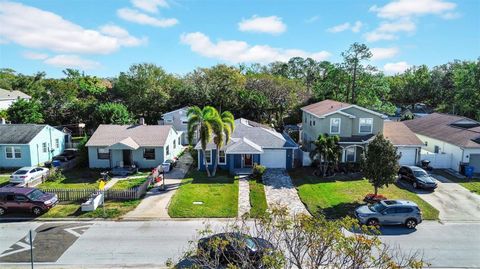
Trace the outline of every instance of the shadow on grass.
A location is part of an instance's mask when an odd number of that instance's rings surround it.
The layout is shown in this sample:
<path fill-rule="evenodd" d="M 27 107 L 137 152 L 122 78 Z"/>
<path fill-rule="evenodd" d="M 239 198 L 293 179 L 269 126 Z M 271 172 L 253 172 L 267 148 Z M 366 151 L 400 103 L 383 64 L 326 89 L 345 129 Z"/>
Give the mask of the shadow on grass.
<path fill-rule="evenodd" d="M 348 216 L 350 217 L 354 217 L 354 213 L 355 209 L 363 204 L 356 202 L 352 202 L 350 203 L 341 203 L 331 207 L 325 208 L 323 208 L 317 207 L 316 213 L 313 215 L 322 215 L 322 214 L 328 219 L 340 219 Z"/>
<path fill-rule="evenodd" d="M 289 172 L 289 174 L 295 186 L 299 187 L 305 184 L 314 184 L 321 183 L 336 182 L 340 181 L 341 182 L 362 180 L 364 176 L 360 173 L 353 173 L 347 174 L 339 173 L 329 177 L 322 177 L 314 175 L 314 169 L 310 167 L 302 167 Z"/>

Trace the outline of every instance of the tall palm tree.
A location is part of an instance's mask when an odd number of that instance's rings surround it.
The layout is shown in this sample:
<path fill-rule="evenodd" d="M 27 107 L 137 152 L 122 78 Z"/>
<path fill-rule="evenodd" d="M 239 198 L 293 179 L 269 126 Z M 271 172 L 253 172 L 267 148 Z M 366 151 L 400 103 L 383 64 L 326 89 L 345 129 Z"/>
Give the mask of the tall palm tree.
<path fill-rule="evenodd" d="M 314 144 L 314 149 L 310 153 L 310 158 L 313 160 L 319 158 L 319 167 L 322 171 L 324 177 L 326 176 L 328 168 L 330 164 L 334 165 L 337 164 L 341 155 L 341 149 L 339 145 L 339 140 L 340 140 L 338 136 L 330 136 L 326 133 L 325 135 L 321 134 L 316 141 L 311 142 Z"/>
<path fill-rule="evenodd" d="M 203 154 L 203 162 L 204 162 L 207 174 L 210 178 L 210 173 L 207 162 L 206 155 L 206 149 L 207 145 L 212 139 L 212 134 L 217 134 L 222 132 L 223 127 L 223 123 L 221 118 L 217 110 L 210 106 L 205 106 L 202 110 L 198 106 L 190 107 L 187 113 L 188 119 L 188 134 L 189 144 L 192 144 L 194 134 L 197 133 L 199 134 L 199 138 Z"/>
<path fill-rule="evenodd" d="M 234 117 L 232 113 L 228 111 L 224 111 L 220 116 L 222 123 L 222 130 L 218 133 L 214 133 L 215 136 L 214 136 L 213 140 L 216 145 L 217 159 L 214 165 L 213 171 L 212 175 L 215 176 L 217 170 L 218 158 L 220 150 L 224 144 L 222 143 L 228 144 L 231 138 L 231 135 L 235 127 L 235 125 L 234 121 L 235 121 Z"/>

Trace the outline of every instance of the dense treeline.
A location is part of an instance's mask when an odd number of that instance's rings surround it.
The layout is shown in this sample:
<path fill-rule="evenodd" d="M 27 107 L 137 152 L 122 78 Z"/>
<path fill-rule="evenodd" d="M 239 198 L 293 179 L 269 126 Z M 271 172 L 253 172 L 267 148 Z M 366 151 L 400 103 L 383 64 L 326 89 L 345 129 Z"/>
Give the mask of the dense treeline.
<path fill-rule="evenodd" d="M 425 103 L 437 111 L 462 115 L 480 120 L 480 58 L 475 61 L 455 61 L 429 69 L 426 65 L 413 67 L 401 74 L 386 76 L 368 63 L 372 54 L 365 45 L 355 43 L 342 54 L 344 62 L 336 63 L 295 57 L 286 62 L 276 62 L 266 65 L 257 64 L 230 66 L 221 64 L 208 68 L 199 68 L 183 76 L 168 73 L 157 65 L 145 63 L 132 65 L 128 70 L 112 78 L 99 78 L 71 69 L 64 70 L 65 77 L 58 79 L 47 78 L 43 71 L 33 75 L 24 75 L 9 69 L 0 69 L 0 88 L 21 91 L 32 96 L 32 101 L 18 101 L 7 111 L 0 111 L 0 115 L 15 123 L 47 123 L 55 126 L 83 122 L 91 129 L 102 123 L 126 124 L 143 116 L 149 124 L 156 124 L 163 113 L 187 105 L 205 106 L 210 105 L 221 111 L 231 111 L 234 115 L 273 125 L 279 128 L 288 123 L 301 122 L 299 107 L 328 98 L 356 104 L 389 114 L 395 112 L 396 106 L 409 107 L 417 103 Z"/>

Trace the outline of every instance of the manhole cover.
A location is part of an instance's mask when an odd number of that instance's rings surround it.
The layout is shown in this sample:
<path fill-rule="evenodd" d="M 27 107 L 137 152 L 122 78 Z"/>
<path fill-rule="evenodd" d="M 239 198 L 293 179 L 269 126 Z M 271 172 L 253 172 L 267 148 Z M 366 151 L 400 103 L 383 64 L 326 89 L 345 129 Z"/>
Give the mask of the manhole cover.
<path fill-rule="evenodd" d="M 194 201 L 193 204 L 196 205 L 201 205 L 204 203 L 200 201 Z"/>

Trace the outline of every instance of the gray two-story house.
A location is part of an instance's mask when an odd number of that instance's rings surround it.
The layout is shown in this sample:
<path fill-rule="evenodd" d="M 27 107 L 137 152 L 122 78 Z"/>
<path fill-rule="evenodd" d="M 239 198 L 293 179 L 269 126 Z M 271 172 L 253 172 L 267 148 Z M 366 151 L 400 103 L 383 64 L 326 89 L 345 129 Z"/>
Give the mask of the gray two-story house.
<path fill-rule="evenodd" d="M 320 102 L 309 105 L 302 108 L 302 129 L 301 138 L 304 150 L 311 151 L 313 146 L 312 142 L 316 140 L 320 134 L 338 135 L 340 138 L 340 143 L 342 150 L 341 162 L 358 162 L 367 145 L 378 134 L 384 134 L 384 122 L 388 116 L 356 105 L 330 100 L 325 100 Z M 413 140 L 414 134 L 407 128 L 402 128 L 403 132 L 394 138 L 395 132 L 389 132 L 388 138 L 396 147 L 401 157 L 400 164 L 414 164 L 418 161 L 421 145 L 421 141 Z M 414 148 L 413 152 L 410 148 Z"/>
<path fill-rule="evenodd" d="M 161 120 L 158 121 L 159 125 L 169 125 L 173 126 L 175 130 L 181 134 L 181 139 L 182 145 L 188 145 L 188 118 L 187 114 L 189 107 L 183 107 L 176 110 L 164 113 Z M 195 145 L 198 140 L 196 132 L 193 139 L 193 145 Z"/>

